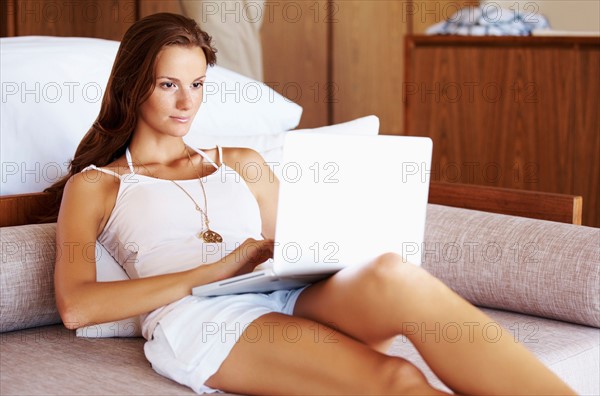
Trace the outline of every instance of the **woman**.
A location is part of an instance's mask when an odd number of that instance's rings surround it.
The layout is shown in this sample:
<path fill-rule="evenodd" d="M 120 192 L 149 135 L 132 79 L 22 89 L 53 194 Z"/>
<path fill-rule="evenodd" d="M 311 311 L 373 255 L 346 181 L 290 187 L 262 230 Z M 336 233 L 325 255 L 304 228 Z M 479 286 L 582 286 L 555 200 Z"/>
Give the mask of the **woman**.
<path fill-rule="evenodd" d="M 443 394 L 429 385 L 422 373 L 406 360 L 384 354 L 395 336 L 405 333 L 437 375 L 455 392 L 466 394 L 572 394 L 571 390 L 522 347 L 514 342 L 506 330 L 496 342 L 487 342 L 481 332 L 473 331 L 474 325 L 493 322 L 422 269 L 404 263 L 396 254 L 382 255 L 366 266 L 346 268 L 328 279 L 301 289 L 208 298 L 190 296 L 192 287 L 250 271 L 272 254 L 278 183 L 257 152 L 239 148 L 196 150 L 182 142 L 200 105 L 206 70 L 216 60 L 210 37 L 190 19 L 174 14 L 155 14 L 136 22 L 126 33 L 115 60 L 98 119 L 80 143 L 66 178 L 51 188 L 61 201 L 57 229 L 57 247 L 70 253 L 57 256 L 55 282 L 57 304 L 65 326 L 72 328 L 142 315 L 146 355 L 156 371 L 201 393 L 219 390 L 248 394 Z M 96 283 L 95 264 L 86 259 L 84 248 L 98 239 L 126 269 L 131 281 Z M 460 324 L 465 336 L 451 342 L 428 336 L 427 331 L 445 323 Z M 260 165 L 263 171 L 260 180 L 222 176 L 251 163 Z M 420 331 L 405 332 L 405 323 L 421 323 Z"/>

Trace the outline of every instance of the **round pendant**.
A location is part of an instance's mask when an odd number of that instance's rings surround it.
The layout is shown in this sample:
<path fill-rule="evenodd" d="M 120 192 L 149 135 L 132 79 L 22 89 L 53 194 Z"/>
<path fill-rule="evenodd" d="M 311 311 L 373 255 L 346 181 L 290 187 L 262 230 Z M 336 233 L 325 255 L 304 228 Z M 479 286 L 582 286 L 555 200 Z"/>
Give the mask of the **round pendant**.
<path fill-rule="evenodd" d="M 198 234 L 198 237 L 207 243 L 221 243 L 223 240 L 220 234 L 217 233 L 209 229 L 207 230 L 202 232 Z"/>

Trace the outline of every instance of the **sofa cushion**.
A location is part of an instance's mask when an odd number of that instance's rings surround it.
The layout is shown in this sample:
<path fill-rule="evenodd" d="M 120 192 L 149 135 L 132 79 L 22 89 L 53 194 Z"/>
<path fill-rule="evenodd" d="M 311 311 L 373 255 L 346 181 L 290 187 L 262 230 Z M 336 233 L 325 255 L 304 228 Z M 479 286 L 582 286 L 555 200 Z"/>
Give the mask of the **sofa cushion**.
<path fill-rule="evenodd" d="M 116 339 L 83 339 L 75 337 L 73 332 L 60 325 L 55 325 L 2 334 L 2 352 L 0 356 L 0 369 L 2 376 L 0 383 L 0 394 L 26 394 L 30 395 L 65 394 L 194 394 L 192 390 L 156 374 L 144 357 L 143 348 L 144 340 L 140 338 Z M 571 324 L 514 313 L 486 309 L 483 311 L 512 333 L 516 341 L 521 342 L 579 394 L 590 395 L 600 395 L 599 360 L 600 330 L 584 326 Z M 441 389 L 447 389 L 428 367 L 413 346 L 404 337 L 397 337 L 389 353 L 401 356 L 416 364 L 425 374 L 433 385 Z"/>
<path fill-rule="evenodd" d="M 155 395 L 194 394 L 192 390 L 163 377 L 156 373 L 144 356 L 143 346 L 144 338 L 107 338 L 89 339 L 76 337 L 74 332 L 66 329 L 61 325 L 54 325 L 2 334 L 2 354 L 0 354 L 0 369 L 2 373 L 2 380 L 0 384 L 0 395 L 47 395 L 52 394 L 59 395 L 134 395 L 151 394 Z"/>
<path fill-rule="evenodd" d="M 10 331 L 43 325 L 60 323 L 61 319 L 56 308 L 53 276 L 56 252 L 55 243 L 56 223 L 49 223 L 0 228 L 2 259 L 0 267 L 0 308 L 1 332 Z M 77 335 L 81 337 L 141 337 L 141 327 L 138 316 L 115 322 L 87 326 L 77 329 Z M 98 281 L 115 281 L 128 279 L 127 275 L 102 245 L 96 242 L 96 277 Z"/>
<path fill-rule="evenodd" d="M 464 297 L 477 305 L 526 313 L 600 327 L 600 264 L 599 229 L 467 210 L 429 204 L 428 209 L 423 256 L 423 266 Z M 2 260 L 0 264 L 0 331 L 8 331 L 60 322 L 54 299 L 53 277 L 55 250 L 55 224 L 15 226 L 0 228 Z M 138 335 L 132 326 L 112 323 L 107 330 L 94 327 L 80 334 L 93 337 L 111 335 Z"/>
<path fill-rule="evenodd" d="M 430 204 L 428 208 L 424 247 L 422 251 L 423 267 L 465 298 L 476 305 L 525 313 L 593 326 L 600 327 L 600 266 L 600 229 L 512 216 L 502 215 Z"/>
<path fill-rule="evenodd" d="M 61 320 L 56 308 L 53 281 L 55 250 L 55 224 L 43 224 L 0 228 L 0 233 L 2 260 L 0 264 L 0 328 L 2 332 L 43 325 L 60 323 Z"/>

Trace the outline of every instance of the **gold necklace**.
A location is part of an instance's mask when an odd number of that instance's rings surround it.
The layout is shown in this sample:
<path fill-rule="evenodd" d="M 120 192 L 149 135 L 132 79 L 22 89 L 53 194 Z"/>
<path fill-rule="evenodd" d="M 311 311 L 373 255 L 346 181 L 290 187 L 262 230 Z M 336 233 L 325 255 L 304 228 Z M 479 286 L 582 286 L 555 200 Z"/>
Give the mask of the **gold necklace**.
<path fill-rule="evenodd" d="M 205 207 L 203 212 L 200 207 L 188 192 L 181 186 L 173 180 L 170 180 L 189 196 L 196 205 L 196 209 L 202 213 L 206 230 L 201 231 L 197 236 L 205 242 L 210 243 L 221 243 L 223 240 L 222 236 L 218 233 L 210 229 L 209 224 L 207 198 L 204 185 L 201 179 L 200 173 L 194 164 L 189 153 L 188 147 L 184 144 L 184 149 L 188 157 L 190 163 L 194 169 L 198 177 L 201 187 L 203 194 Z"/>
<path fill-rule="evenodd" d="M 203 192 L 205 206 L 204 211 L 192 196 L 179 184 L 172 179 L 168 179 L 186 194 L 191 199 L 195 206 L 195 209 L 201 214 L 204 224 L 204 228 L 195 236 L 207 243 L 221 243 L 223 240 L 222 236 L 218 233 L 210 229 L 209 222 L 207 204 L 207 198 L 204 185 L 201 179 L 200 174 L 193 162 L 189 153 L 187 146 L 184 143 L 184 150 L 186 153 L 189 161 L 196 173 Z M 153 178 L 156 178 L 143 163 L 142 165 Z"/>

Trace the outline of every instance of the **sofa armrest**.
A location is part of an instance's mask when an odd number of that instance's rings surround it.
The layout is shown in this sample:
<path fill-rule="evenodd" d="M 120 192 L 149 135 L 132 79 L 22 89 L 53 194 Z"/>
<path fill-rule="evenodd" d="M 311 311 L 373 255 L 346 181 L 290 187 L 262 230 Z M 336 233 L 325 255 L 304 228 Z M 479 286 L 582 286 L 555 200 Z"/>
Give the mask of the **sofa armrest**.
<path fill-rule="evenodd" d="M 600 229 L 532 219 L 489 213 L 430 204 L 428 208 L 423 255 L 423 267 L 469 301 L 476 305 L 513 311 L 593 326 L 600 328 Z"/>
<path fill-rule="evenodd" d="M 533 191 L 467 184 L 439 182 L 431 181 L 429 192 L 429 203 L 495 213 L 580 225 L 582 221 L 582 196 Z"/>

